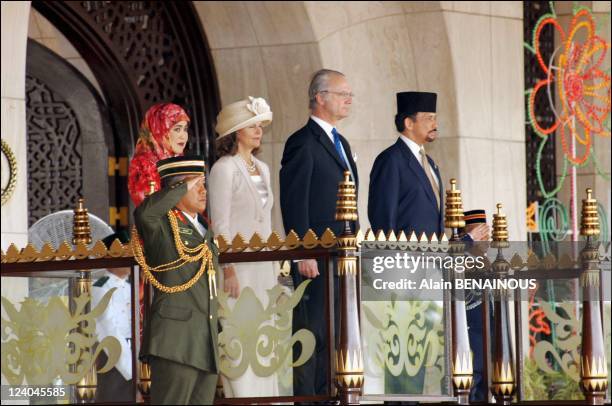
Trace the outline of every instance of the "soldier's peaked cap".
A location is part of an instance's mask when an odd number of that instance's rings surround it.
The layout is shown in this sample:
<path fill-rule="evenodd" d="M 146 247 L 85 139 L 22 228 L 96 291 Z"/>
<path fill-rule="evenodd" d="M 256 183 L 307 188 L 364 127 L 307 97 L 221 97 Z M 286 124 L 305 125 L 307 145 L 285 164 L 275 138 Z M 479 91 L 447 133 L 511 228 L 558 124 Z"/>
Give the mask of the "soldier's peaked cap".
<path fill-rule="evenodd" d="M 187 155 L 183 156 L 173 157 L 161 160 L 157 162 L 157 169 L 161 179 L 163 179 L 171 176 L 186 175 L 201 175 L 205 174 L 205 163 L 203 155 Z"/>

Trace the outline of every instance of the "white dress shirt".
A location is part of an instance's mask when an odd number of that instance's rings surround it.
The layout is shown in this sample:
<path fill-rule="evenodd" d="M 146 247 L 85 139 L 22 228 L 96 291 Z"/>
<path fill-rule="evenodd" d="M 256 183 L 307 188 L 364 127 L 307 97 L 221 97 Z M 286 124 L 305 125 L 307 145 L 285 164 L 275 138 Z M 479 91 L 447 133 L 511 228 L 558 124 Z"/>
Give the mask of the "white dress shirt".
<path fill-rule="evenodd" d="M 182 212 L 186 218 L 191 222 L 201 235 L 203 237 L 205 236 L 206 230 L 204 226 L 198 221 L 198 218 L 197 213 L 195 217 L 190 216 L 189 214 L 183 211 Z"/>
<path fill-rule="evenodd" d="M 412 140 L 405 136 L 406 135 L 401 134 L 400 137 L 408 147 L 413 154 L 421 165 L 423 165 L 420 154 L 421 146 Z M 438 187 L 439 187 L 439 180 L 432 166 L 430 164 L 430 171 Z"/>
<path fill-rule="evenodd" d="M 329 138 L 335 149 L 334 135 L 333 137 L 332 131 L 335 127 L 331 124 L 325 121 L 318 117 L 311 115 L 310 118 L 322 128 Z M 341 142 L 340 144 L 342 152 L 343 158 L 351 174 L 352 179 L 355 180 L 355 177 L 353 173 L 353 170 L 350 164 L 343 146 Z"/>

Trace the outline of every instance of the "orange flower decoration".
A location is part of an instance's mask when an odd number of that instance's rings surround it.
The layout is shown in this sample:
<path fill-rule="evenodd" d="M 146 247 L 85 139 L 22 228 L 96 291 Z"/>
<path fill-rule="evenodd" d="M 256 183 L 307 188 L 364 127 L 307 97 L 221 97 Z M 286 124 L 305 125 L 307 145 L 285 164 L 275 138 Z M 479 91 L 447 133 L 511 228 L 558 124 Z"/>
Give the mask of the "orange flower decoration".
<path fill-rule="evenodd" d="M 547 78 L 538 82 L 531 92 L 528 105 L 529 119 L 535 131 L 543 138 L 559 130 L 564 153 L 569 162 L 575 165 L 585 164 L 592 152 L 592 134 L 609 138 L 610 132 L 604 124 L 610 113 L 610 76 L 602 68 L 611 44 L 596 34 L 593 18 L 588 9 L 582 8 L 576 12 L 566 34 L 554 15 L 549 14 L 542 17 L 536 26 L 534 35 L 533 46 L 539 64 Z M 553 54 L 550 61 L 546 62 L 540 53 L 539 38 L 543 28 L 549 24 L 557 31 L 561 45 Z M 548 127 L 543 127 L 537 120 L 534 107 L 539 92 L 543 90 L 547 91 L 549 101 L 556 117 L 555 122 Z M 582 155 L 575 154 L 568 143 L 568 134 L 583 147 Z M 556 109 L 552 98 L 552 88 L 556 89 L 558 104 Z"/>

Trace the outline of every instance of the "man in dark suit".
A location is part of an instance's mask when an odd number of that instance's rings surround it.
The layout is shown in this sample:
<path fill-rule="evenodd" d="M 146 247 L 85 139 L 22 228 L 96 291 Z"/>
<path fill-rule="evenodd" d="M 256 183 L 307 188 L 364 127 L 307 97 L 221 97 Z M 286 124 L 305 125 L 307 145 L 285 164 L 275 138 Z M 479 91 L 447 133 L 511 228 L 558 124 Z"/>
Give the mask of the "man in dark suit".
<path fill-rule="evenodd" d="M 281 163 L 280 179 L 281 211 L 286 232 L 293 230 L 301 237 L 311 228 L 319 237 L 328 227 L 338 236 L 342 230 L 342 222 L 334 220 L 338 183 L 343 180 L 344 171 L 351 171 L 353 182 L 358 183 L 357 170 L 348 141 L 336 130 L 337 123 L 349 115 L 353 95 L 351 88 L 344 75 L 340 72 L 324 69 L 315 73 L 309 87 L 309 106 L 312 114 L 306 125 L 290 136 L 286 142 Z M 302 366 L 294 369 L 294 395 L 326 394 L 326 379 L 329 363 L 325 309 L 325 283 L 326 275 L 322 275 L 323 263 L 315 260 L 302 260 L 292 265 L 292 277 L 296 287 L 306 279 L 313 278 L 300 303 L 294 310 L 293 321 L 294 332 L 304 327 L 316 336 L 315 354 Z M 334 279 L 334 309 L 338 309 L 338 286 L 337 275 Z M 299 349 L 295 348 L 294 355 L 299 355 Z"/>
<path fill-rule="evenodd" d="M 416 92 L 403 92 L 397 94 L 397 102 L 398 112 L 395 119 L 396 129 L 401 134 L 397 142 L 379 154 L 374 163 L 370 176 L 370 184 L 368 206 L 368 214 L 372 229 L 376 231 L 381 229 L 385 232 L 393 230 L 397 233 L 403 230 L 408 234 L 414 231 L 419 237 L 424 231 L 429 238 L 435 232 L 438 236 L 444 231 L 443 192 L 443 184 L 438 167 L 425 150 L 425 145 L 434 141 L 437 136 L 436 105 L 437 97 L 436 93 Z M 466 228 L 467 233 L 475 240 L 488 239 L 488 228 L 485 223 Z"/>
<path fill-rule="evenodd" d="M 149 318 L 145 323 L 140 359 L 151 364 L 151 404 L 212 404 L 216 388 L 218 368 L 217 337 L 217 306 L 215 271 L 218 267 L 218 253 L 211 230 L 207 230 L 200 215 L 206 207 L 206 195 L 203 158 L 183 156 L 158 161 L 157 166 L 162 182 L 162 189 L 147 197 L 135 211 L 134 216 L 139 235 L 143 238 L 144 257 L 135 250 L 136 259 L 155 289 Z"/>
<path fill-rule="evenodd" d="M 407 235 L 414 231 L 419 237 L 424 231 L 429 238 L 434 233 L 439 237 L 444 231 L 444 193 L 442 179 L 438 167 L 425 150 L 425 145 L 434 141 L 437 136 L 436 105 L 437 97 L 436 93 L 416 92 L 403 92 L 397 94 L 397 114 L 395 118 L 395 124 L 400 136 L 396 143 L 385 150 L 376 158 L 370 176 L 368 211 L 371 228 L 376 231 L 381 229 L 386 233 L 392 229 L 397 233 L 404 231 Z M 483 223 L 466 225 L 464 239 L 468 241 L 485 241 L 489 239 L 489 227 Z M 482 363 L 482 346 L 471 346 L 474 353 L 474 373 L 476 382 L 483 382 L 479 377 L 483 372 L 478 370 Z M 482 320 L 476 312 L 467 323 L 474 332 L 481 331 Z M 422 386 L 423 376 L 417 376 L 417 385 L 411 385 L 410 389 L 415 390 Z M 472 396 L 482 399 L 482 384 Z"/>

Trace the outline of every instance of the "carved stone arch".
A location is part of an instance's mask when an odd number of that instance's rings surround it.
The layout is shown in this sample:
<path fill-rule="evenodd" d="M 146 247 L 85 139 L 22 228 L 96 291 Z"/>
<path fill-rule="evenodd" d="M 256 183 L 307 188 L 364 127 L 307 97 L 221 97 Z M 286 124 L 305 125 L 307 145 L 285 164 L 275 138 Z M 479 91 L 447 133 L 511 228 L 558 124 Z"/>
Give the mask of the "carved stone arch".
<path fill-rule="evenodd" d="M 108 222 L 109 206 L 113 204 L 109 199 L 108 164 L 107 156 L 113 153 L 114 143 L 107 109 L 97 92 L 86 78 L 68 62 L 44 46 L 33 40 L 28 40 L 26 66 L 26 108 L 28 163 L 28 190 L 29 224 L 52 212 L 72 208 L 79 196 L 85 196 L 89 211 Z"/>
<path fill-rule="evenodd" d="M 184 106 L 191 118 L 187 152 L 205 154 L 211 162 L 213 157 L 214 119 L 220 108 L 220 102 L 214 66 L 205 35 L 192 2 L 156 1 L 33 1 L 32 6 L 55 26 L 68 40 L 86 61 L 99 84 L 109 109 L 117 160 L 126 163 L 133 152 L 140 122 L 147 108 L 160 101 L 170 101 Z M 116 184 L 117 206 L 127 214 L 130 203 L 127 191 L 127 176 L 118 176 Z"/>

